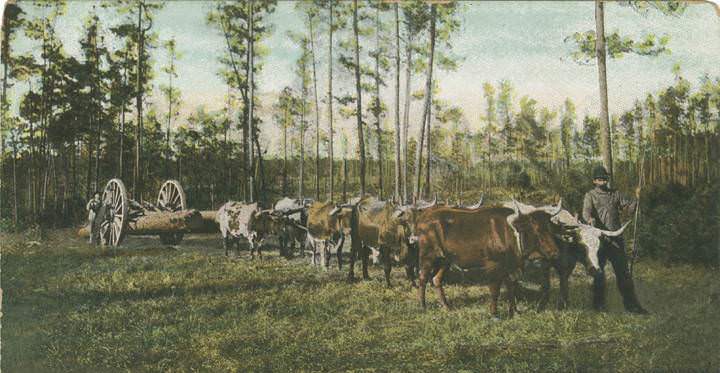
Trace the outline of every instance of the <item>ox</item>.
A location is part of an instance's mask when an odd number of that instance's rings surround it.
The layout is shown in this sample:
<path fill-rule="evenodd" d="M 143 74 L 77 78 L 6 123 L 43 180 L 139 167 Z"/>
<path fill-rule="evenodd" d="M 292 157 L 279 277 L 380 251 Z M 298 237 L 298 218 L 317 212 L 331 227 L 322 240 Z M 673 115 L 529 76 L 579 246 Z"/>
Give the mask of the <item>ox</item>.
<path fill-rule="evenodd" d="M 481 208 L 473 211 L 449 208 L 439 208 L 425 212 L 418 218 L 417 227 L 419 250 L 420 284 L 418 294 L 421 305 L 425 308 L 425 291 L 426 283 L 432 274 L 433 284 L 441 305 L 445 308 L 449 308 L 442 286 L 443 275 L 452 265 L 463 269 L 481 269 L 490 281 L 491 302 L 490 310 L 493 315 L 497 315 L 497 303 L 501 287 L 504 283 L 508 293 L 510 318 L 515 313 L 515 288 L 522 269 L 522 260 L 537 251 L 539 255 L 546 256 L 546 252 L 558 252 L 558 248 L 551 230 L 550 214 L 542 209 L 525 214 L 516 205 L 513 209 L 502 207 L 491 207 Z M 531 248 L 532 252 L 524 251 Z"/>
<path fill-rule="evenodd" d="M 305 201 L 298 199 L 292 199 L 287 197 L 278 201 L 274 207 L 274 212 L 283 216 L 278 233 L 281 256 L 290 257 L 295 250 L 296 244 L 301 250 L 301 254 L 304 254 L 304 249 L 307 238 L 307 228 L 305 228 L 307 221 L 307 211 Z"/>
<path fill-rule="evenodd" d="M 345 232 L 349 226 L 345 222 L 345 214 L 335 212 L 336 208 L 335 204 L 331 202 L 314 202 L 308 207 L 307 230 L 307 245 L 312 251 L 312 257 L 311 262 L 314 264 L 322 264 L 326 269 L 329 267 L 330 255 L 330 248 L 334 245 L 337 255 L 338 269 L 342 269 L 342 249 L 345 237 Z M 320 263 L 318 263 L 318 254 L 320 257 Z"/>
<path fill-rule="evenodd" d="M 229 253 L 229 247 L 234 243 L 237 251 L 239 252 L 239 238 L 244 238 L 249 242 L 251 257 L 254 258 L 256 247 L 259 258 L 262 258 L 261 247 L 259 244 L 265 237 L 277 231 L 277 217 L 273 216 L 270 210 L 260 210 L 257 203 L 247 204 L 241 202 L 229 201 L 222 206 L 218 211 L 215 218 L 219 226 L 223 239 L 223 245 L 226 257 Z"/>
<path fill-rule="evenodd" d="M 393 202 L 381 201 L 373 197 L 354 200 L 347 204 L 338 207 L 330 214 L 338 214 L 342 211 L 345 215 L 345 221 L 349 223 L 352 242 L 348 277 L 349 281 L 354 281 L 354 265 L 359 256 L 362 262 L 362 273 L 363 279 L 368 279 L 368 261 L 372 250 L 376 253 L 373 257 L 380 257 L 383 262 L 386 286 L 390 286 L 390 277 L 392 266 L 392 256 L 396 260 L 405 264 L 408 277 L 414 284 L 414 270 L 416 266 L 417 258 L 412 249 L 411 239 L 414 235 L 414 225 L 417 214 L 421 211 L 436 205 L 436 200 L 431 203 L 423 203 L 397 207 Z M 392 255 L 393 248 L 398 249 L 396 255 Z"/>
<path fill-rule="evenodd" d="M 531 250 L 535 253 L 529 256 L 527 261 L 536 263 L 540 268 L 542 276 L 542 295 L 538 305 L 538 310 L 543 310 L 549 300 L 551 268 L 554 268 L 558 274 L 560 285 L 560 295 L 557 308 L 562 309 L 567 306 L 569 294 L 569 278 L 578 262 L 582 263 L 591 275 L 599 270 L 598 257 L 600 242 L 604 237 L 613 237 L 621 235 L 629 223 L 627 223 L 617 231 L 605 231 L 582 223 L 567 210 L 562 209 L 561 202 L 556 206 L 550 206 L 536 207 L 512 201 L 503 203 L 504 207 L 511 207 L 516 204 L 522 213 L 527 214 L 534 211 L 543 210 L 552 215 L 551 221 L 554 225 L 554 232 L 559 252 L 551 252 L 546 250 L 547 257 L 542 257 L 536 254 L 538 250 Z"/>

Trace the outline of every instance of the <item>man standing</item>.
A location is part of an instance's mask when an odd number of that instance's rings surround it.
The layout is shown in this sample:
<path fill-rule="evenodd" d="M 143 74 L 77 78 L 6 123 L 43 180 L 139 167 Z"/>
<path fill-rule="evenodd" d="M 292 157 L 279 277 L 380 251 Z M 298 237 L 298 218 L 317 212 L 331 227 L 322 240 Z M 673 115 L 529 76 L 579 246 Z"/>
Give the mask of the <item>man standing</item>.
<path fill-rule="evenodd" d="M 96 191 L 93 195 L 92 199 L 87 203 L 86 208 L 88 212 L 88 221 L 90 232 L 89 243 L 92 244 L 97 242 L 96 239 L 99 232 L 95 223 L 95 218 L 101 205 L 100 197 L 100 193 Z"/>
<path fill-rule="evenodd" d="M 629 312 L 643 314 L 649 313 L 640 304 L 636 295 L 632 278 L 629 271 L 628 261 L 622 236 L 610 238 L 606 237 L 602 243 L 598 252 L 600 271 L 594 276 L 593 287 L 593 305 L 595 309 L 600 310 L 605 309 L 606 305 L 605 277 L 604 268 L 608 259 L 611 263 L 616 276 L 618 289 L 622 296 L 625 309 Z M 583 219 L 588 223 L 600 229 L 613 231 L 620 228 L 620 208 L 627 209 L 634 211 L 637 205 L 637 201 L 623 196 L 619 191 L 608 188 L 609 175 L 603 166 L 598 166 L 593 171 L 593 183 L 595 188 L 585 194 L 583 208 Z M 639 198 L 640 188 L 636 188 L 636 197 Z"/>

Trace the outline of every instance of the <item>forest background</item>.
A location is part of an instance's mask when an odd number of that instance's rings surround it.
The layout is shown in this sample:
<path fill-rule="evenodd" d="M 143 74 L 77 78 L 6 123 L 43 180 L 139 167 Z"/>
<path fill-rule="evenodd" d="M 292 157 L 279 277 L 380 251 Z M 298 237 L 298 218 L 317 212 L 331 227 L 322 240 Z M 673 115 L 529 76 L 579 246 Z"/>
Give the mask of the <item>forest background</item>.
<path fill-rule="evenodd" d="M 720 78 L 720 22 L 711 5 L 653 1 L 553 3 L 521 3 L 330 1 L 286 2 L 165 2 L 126 0 L 115 2 L 18 1 L 5 6 L 2 30 L 2 117 L 0 148 L 0 223 L 4 231 L 69 226 L 83 221 L 85 201 L 111 177 L 124 180 L 134 200 L 153 200 L 160 184 L 167 179 L 179 179 L 193 208 L 214 209 L 229 199 L 257 201 L 266 206 L 285 195 L 340 201 L 362 193 L 403 201 L 439 194 L 441 200 L 471 202 L 484 192 L 492 201 L 513 196 L 529 202 L 550 202 L 561 196 L 572 211 L 578 211 L 593 165 L 604 164 L 614 175 L 614 186 L 628 192 L 643 183 L 643 211 L 639 239 L 648 254 L 667 260 L 709 264 L 718 262 Z"/>

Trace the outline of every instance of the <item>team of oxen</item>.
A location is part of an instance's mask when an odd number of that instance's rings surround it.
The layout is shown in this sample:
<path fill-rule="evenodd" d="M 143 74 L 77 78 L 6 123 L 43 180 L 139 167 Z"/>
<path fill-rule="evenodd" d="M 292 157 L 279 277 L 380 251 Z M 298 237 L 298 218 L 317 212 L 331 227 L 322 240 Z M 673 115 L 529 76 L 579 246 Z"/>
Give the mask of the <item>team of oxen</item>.
<path fill-rule="evenodd" d="M 390 278 L 393 262 L 404 266 L 409 281 L 418 288 L 418 299 L 424 308 L 426 283 L 431 281 L 440 303 L 445 308 L 449 308 L 443 288 L 443 278 L 451 268 L 467 271 L 481 271 L 489 284 L 491 298 L 490 311 L 497 316 L 497 305 L 501 287 L 506 286 L 508 297 L 508 312 L 511 317 L 516 310 L 515 293 L 523 270 L 529 262 L 542 269 L 542 290 L 538 308 L 543 309 L 549 301 L 550 272 L 553 267 L 557 272 L 560 280 L 559 308 L 564 308 L 568 299 L 568 280 L 577 263 L 582 263 L 590 274 L 598 270 L 598 252 L 602 238 L 621 235 L 629 222 L 617 231 L 605 231 L 583 223 L 562 207 L 560 201 L 555 205 L 536 207 L 513 200 L 499 204 L 483 205 L 482 200 L 471 206 L 452 205 L 420 201 L 407 205 L 367 197 L 354 199 L 344 204 L 285 198 L 277 202 L 272 209 L 262 209 L 255 203 L 227 202 L 216 214 L 227 256 L 233 243 L 239 251 L 239 241 L 242 237 L 249 242 L 251 256 L 261 256 L 261 241 L 270 236 L 277 236 L 282 256 L 291 257 L 298 248 L 302 256 L 309 251 L 312 263 L 329 268 L 332 252 L 336 254 L 338 269 L 342 270 L 345 237 L 350 237 L 351 249 L 347 259 L 349 264 L 348 279 L 354 280 L 355 260 L 362 262 L 362 277 L 367 280 L 369 259 L 373 255 L 383 266 L 386 285 L 390 287 Z"/>

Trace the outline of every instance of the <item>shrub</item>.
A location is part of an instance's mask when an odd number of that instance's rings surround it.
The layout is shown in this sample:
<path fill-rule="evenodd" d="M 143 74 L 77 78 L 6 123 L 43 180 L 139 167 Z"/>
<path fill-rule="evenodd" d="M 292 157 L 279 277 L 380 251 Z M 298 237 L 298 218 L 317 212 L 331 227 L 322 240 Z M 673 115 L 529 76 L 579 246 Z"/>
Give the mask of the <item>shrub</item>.
<path fill-rule="evenodd" d="M 641 252 L 667 262 L 681 262 L 714 265 L 718 263 L 718 230 L 720 226 L 718 197 L 720 189 L 717 185 L 704 185 L 694 189 L 676 184 L 647 187 L 641 199 L 641 210 L 642 214 L 639 226 L 638 236 Z"/>

